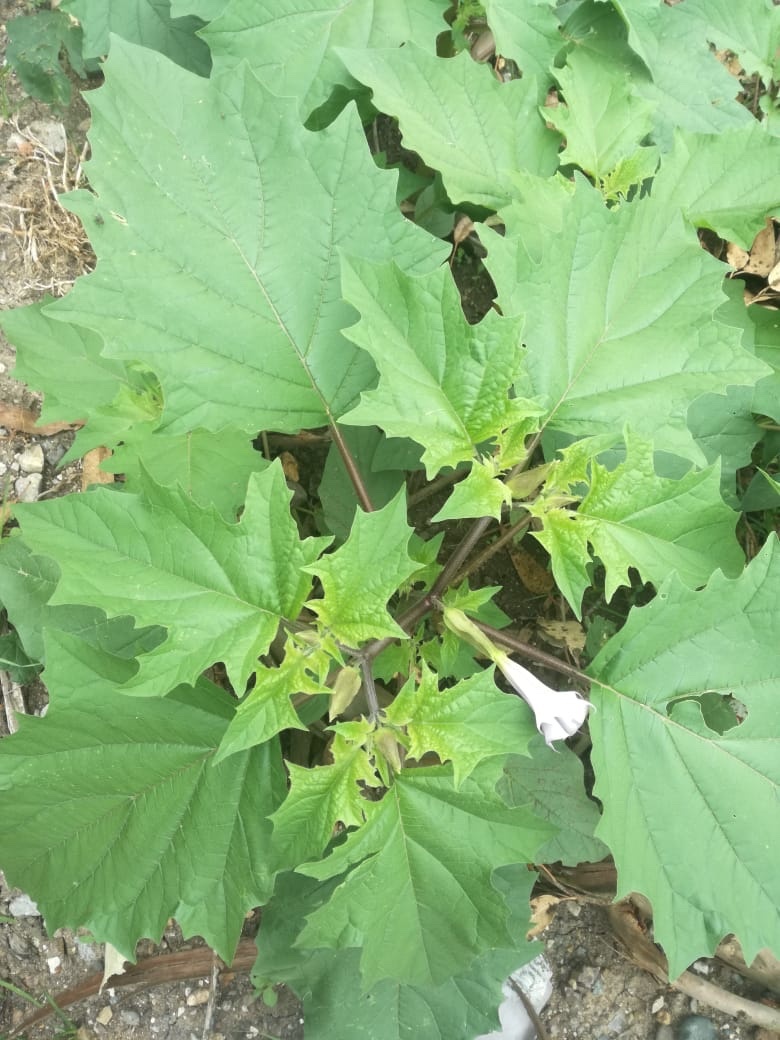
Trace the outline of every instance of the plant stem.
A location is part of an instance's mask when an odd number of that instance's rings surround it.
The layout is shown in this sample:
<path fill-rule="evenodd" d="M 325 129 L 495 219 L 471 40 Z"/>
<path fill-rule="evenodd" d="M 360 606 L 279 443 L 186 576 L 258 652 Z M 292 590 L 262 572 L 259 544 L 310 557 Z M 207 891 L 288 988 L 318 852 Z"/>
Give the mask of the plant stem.
<path fill-rule="evenodd" d="M 493 518 L 486 515 L 475 522 L 456 548 L 436 580 L 430 592 L 430 598 L 438 597 L 452 583 L 452 579 L 458 572 L 471 551 L 487 529 Z"/>
<path fill-rule="evenodd" d="M 532 519 L 531 514 L 526 514 L 499 537 L 496 541 L 485 547 L 483 551 L 472 559 L 469 563 L 453 580 L 452 584 L 457 585 L 472 573 L 480 569 L 493 555 L 514 538 L 516 534 L 528 526 Z"/>
<path fill-rule="evenodd" d="M 364 511 L 372 513 L 375 509 L 363 479 L 335 420 L 331 420 L 329 424 L 331 435 L 338 449 L 348 475 L 352 483 L 359 501 Z"/>
<path fill-rule="evenodd" d="M 587 674 L 573 666 L 568 664 L 520 639 L 510 631 L 497 629 L 472 617 L 473 623 L 496 643 L 523 655 L 540 664 L 585 684 L 590 684 L 591 680 Z"/>
<path fill-rule="evenodd" d="M 363 679 L 363 686 L 369 709 L 369 720 L 374 723 L 379 717 L 380 711 L 370 659 L 363 656 L 360 661 L 360 665 Z"/>

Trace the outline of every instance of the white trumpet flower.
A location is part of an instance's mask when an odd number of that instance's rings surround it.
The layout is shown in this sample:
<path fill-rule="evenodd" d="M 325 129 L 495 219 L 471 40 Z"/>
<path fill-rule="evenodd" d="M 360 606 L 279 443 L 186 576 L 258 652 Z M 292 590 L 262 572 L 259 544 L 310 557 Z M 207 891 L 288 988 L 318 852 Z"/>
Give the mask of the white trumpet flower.
<path fill-rule="evenodd" d="M 584 723 L 592 705 L 576 691 L 570 690 L 558 691 L 548 686 L 526 669 L 499 651 L 493 657 L 494 662 L 512 687 L 517 692 L 533 711 L 538 729 L 550 748 L 553 741 L 567 738 L 577 732 Z"/>

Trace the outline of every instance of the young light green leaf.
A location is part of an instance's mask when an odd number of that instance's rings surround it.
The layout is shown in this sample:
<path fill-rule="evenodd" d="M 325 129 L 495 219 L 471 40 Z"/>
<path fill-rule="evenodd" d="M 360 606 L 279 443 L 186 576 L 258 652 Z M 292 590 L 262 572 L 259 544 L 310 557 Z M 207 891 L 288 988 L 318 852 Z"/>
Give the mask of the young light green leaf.
<path fill-rule="evenodd" d="M 405 636 L 403 631 L 393 620 L 386 610 L 388 600 L 408 578 L 420 568 L 420 564 L 411 558 L 408 551 L 412 532 L 406 521 L 406 493 L 404 487 L 385 507 L 372 513 L 357 511 L 349 537 L 344 544 L 332 553 L 302 569 L 321 578 L 324 592 L 323 598 L 311 601 L 309 607 L 316 612 L 322 624 L 342 643 L 355 648 L 368 639 Z"/>
<path fill-rule="evenodd" d="M 555 754 L 551 751 L 540 735 L 530 743 L 528 757 L 512 756 L 504 767 L 504 775 L 498 786 L 498 792 L 510 806 L 528 805 L 540 818 L 549 820 L 559 830 L 538 852 L 539 862 L 549 863 L 560 861 L 570 866 L 587 861 L 597 862 L 608 855 L 609 850 L 594 834 L 600 816 L 596 803 L 585 794 L 582 761 L 564 744 L 557 745 Z"/>
<path fill-rule="evenodd" d="M 702 471 L 693 470 L 676 481 L 655 475 L 653 444 L 626 431 L 626 460 L 611 471 L 595 461 L 591 462 L 589 489 L 575 512 L 567 509 L 546 509 L 543 495 L 531 509 L 543 518 L 543 530 L 533 534 L 550 553 L 556 582 L 579 618 L 583 592 L 592 583 L 585 570 L 592 554 L 600 558 L 606 569 L 605 595 L 609 601 L 620 586 L 630 584 L 628 568 L 636 568 L 642 579 L 658 585 L 674 570 L 691 588 L 705 584 L 717 567 L 733 577 L 740 573 L 745 559 L 734 533 L 738 517 L 721 499 L 719 466 Z M 552 495 L 569 488 L 556 486 L 554 469 L 547 483 Z"/>
<path fill-rule="evenodd" d="M 389 724 L 404 728 L 408 737 L 408 756 L 419 761 L 427 752 L 434 751 L 443 762 L 452 762 L 455 788 L 460 788 L 462 782 L 486 758 L 523 753 L 535 732 L 532 718 L 519 699 L 500 691 L 495 684 L 492 669 L 487 669 L 448 688 L 441 688 L 438 677 L 423 664 L 418 678 L 410 678 L 385 713 Z"/>
<path fill-rule="evenodd" d="M 0 852 L 9 883 L 22 885 L 37 901 L 50 928 L 87 926 L 98 941 L 109 941 L 131 960 L 139 937 L 160 937 L 168 918 L 175 915 L 187 934 L 199 933 L 230 963 L 246 911 L 268 899 L 274 883 L 269 867 L 270 824 L 264 821 L 284 797 L 285 779 L 278 747 L 269 743 L 212 768 L 213 757 L 231 709 L 226 696 L 211 684 L 181 693 L 183 700 L 167 698 L 148 701 L 140 714 L 135 700 L 101 691 L 91 666 L 82 662 L 82 641 L 61 632 L 46 637 L 52 704 L 45 719 L 22 718 L 18 734 L 0 742 L 0 790 L 8 792 L 0 819 Z M 64 667 L 77 673 L 91 689 L 69 697 L 66 706 L 59 705 L 56 677 Z"/>
<path fill-rule="evenodd" d="M 586 50 L 575 50 L 568 55 L 566 65 L 555 73 L 565 99 L 565 104 L 544 110 L 544 115 L 564 136 L 567 145 L 560 155 L 561 164 L 576 164 L 599 183 L 622 161 L 637 153 L 641 141 L 651 130 L 653 105 L 633 92 L 622 69 L 615 69 L 600 58 Z"/>
<path fill-rule="evenodd" d="M 97 269 L 46 312 L 100 331 L 112 356 L 143 361 L 160 379 L 165 399 L 164 426 L 170 434 L 232 426 L 256 433 L 262 427 L 288 432 L 323 424 L 347 409 L 375 376 L 371 361 L 340 334 L 354 314 L 341 298 L 336 247 L 383 262 L 395 257 L 409 270 L 428 271 L 442 261 L 447 249 L 402 217 L 395 206 L 394 176 L 376 168 L 368 154 L 358 116 L 352 109 L 320 134 L 302 128 L 294 99 L 281 99 L 264 90 L 245 66 L 205 81 L 174 66 L 160 55 L 116 40 L 106 66 L 107 85 L 89 95 L 93 113 L 89 175 L 93 192 L 71 195 L 69 204 L 83 219 L 98 257 Z"/>
<path fill-rule="evenodd" d="M 154 651 L 140 659 L 139 671 L 125 691 L 147 696 L 159 696 L 181 682 L 193 683 L 213 663 L 223 660 L 234 688 L 243 692 L 247 680 L 276 633 L 281 617 L 296 617 L 311 585 L 301 568 L 315 559 L 328 539 L 301 540 L 289 509 L 290 494 L 279 462 L 250 479 L 245 511 L 239 524 L 228 524 L 212 510 L 203 510 L 179 490 L 162 488 L 148 480 L 143 497 L 104 489 L 19 508 L 20 520 L 29 545 L 56 560 L 62 574 L 51 603 L 79 603 L 99 607 L 115 616 L 125 614 L 135 617 L 140 625 L 161 625 L 168 629 L 168 639 Z"/>
<path fill-rule="evenodd" d="M 290 702 L 290 697 L 299 694 L 312 696 L 330 693 L 324 682 L 333 660 L 322 648 L 300 647 L 292 639 L 288 639 L 284 659 L 278 667 L 261 667 L 256 670 L 254 687 L 240 703 L 221 742 L 215 761 L 219 762 L 228 756 L 266 742 L 285 729 L 307 729 Z"/>
<path fill-rule="evenodd" d="M 546 221 L 553 222 L 556 205 L 561 234 L 538 236 L 537 216 L 529 197 L 512 211 L 512 233 L 503 238 L 485 228 L 480 233 L 489 250 L 486 263 L 499 291 L 499 302 L 505 314 L 520 313 L 531 295 L 535 304 L 526 314 L 524 337 L 527 347 L 524 369 L 529 385 L 521 385 L 518 392 L 542 399 L 548 411 L 547 427 L 580 437 L 611 432 L 630 424 L 637 433 L 653 439 L 657 450 L 666 450 L 701 464 L 706 461 L 687 427 L 686 414 L 691 402 L 705 392 L 722 392 L 728 385 L 753 382 L 768 370 L 741 345 L 739 330 L 715 320 L 700 321 L 701 314 L 712 315 L 723 304 L 723 267 L 700 247 L 695 231 L 686 227 L 680 214 L 649 197 L 609 210 L 597 190 L 580 179 L 574 196 L 560 187 L 546 197 Z M 530 226 L 533 256 L 525 248 L 525 227 Z"/>
<path fill-rule="evenodd" d="M 61 7 L 81 23 L 84 32 L 83 55 L 87 58 L 102 58 L 109 52 L 111 34 L 116 34 L 125 40 L 159 52 L 183 67 L 205 77 L 209 74 L 211 63 L 208 47 L 196 34 L 203 24 L 200 19 L 192 17 L 171 18 L 171 0 L 122 0 L 122 4 L 108 4 L 98 0 L 64 0 Z"/>
<path fill-rule="evenodd" d="M 426 448 L 422 458 L 430 478 L 444 466 L 454 466 L 473 457 L 477 445 L 524 418 L 529 408 L 535 410 L 528 402 L 509 398 L 522 361 L 518 346 L 522 320 L 503 318 L 491 311 L 477 326 L 469 326 L 460 307 L 458 292 L 448 271 L 441 269 L 423 278 L 412 278 L 390 263 L 380 266 L 353 258 L 343 261 L 344 296 L 360 311 L 361 321 L 346 331 L 348 336 L 372 356 L 381 374 L 377 389 L 363 393 L 360 404 L 343 418 L 346 424 L 379 425 L 392 437 L 411 437 Z"/>
<path fill-rule="evenodd" d="M 533 862 L 537 847 L 549 837 L 550 829 L 523 809 L 508 809 L 495 793 L 495 773 L 480 768 L 455 791 L 451 771 L 445 767 L 403 770 L 380 803 L 373 803 L 367 823 L 320 863 L 309 863 L 298 870 L 320 880 L 350 871 L 325 905 L 310 915 L 299 945 L 340 949 L 362 939 L 361 971 L 366 989 L 385 978 L 418 985 L 436 985 L 464 970 L 480 952 L 510 943 L 506 927 L 506 905 L 490 881 L 494 869 L 507 863 Z M 482 852 L 490 847 L 489 860 Z"/>
<path fill-rule="evenodd" d="M 217 68 L 232 68 L 244 60 L 265 86 L 279 96 L 299 98 L 304 118 L 327 101 L 334 87 L 351 88 L 357 86 L 337 55 L 337 47 L 364 48 L 369 54 L 375 47 L 399 47 L 412 39 L 434 50 L 436 37 L 447 28 L 443 18 L 449 0 L 341 0 L 336 6 L 327 0 L 260 0 L 249 7 L 241 0 L 232 0 L 202 33 L 211 49 Z"/>
<path fill-rule="evenodd" d="M 559 135 L 547 128 L 538 110 L 537 86 L 532 75 L 502 85 L 488 67 L 478 64 L 465 52 L 452 59 L 442 59 L 410 43 L 403 48 L 371 51 L 341 50 L 337 51 L 352 75 L 372 89 L 374 102 L 379 109 L 398 118 L 405 145 L 421 154 L 427 164 L 441 172 L 451 203 L 469 202 L 496 209 L 513 199 L 517 171 L 526 170 L 546 178 L 556 170 Z"/>
<path fill-rule="evenodd" d="M 505 483 L 498 477 L 495 465 L 489 460 L 476 459 L 473 464 L 471 471 L 465 479 L 455 486 L 446 503 L 432 519 L 432 522 L 441 522 L 448 519 L 469 518 L 478 518 L 484 516 L 492 516 L 499 521 L 503 507 L 511 505 L 512 493 Z"/>
<path fill-rule="evenodd" d="M 716 573 L 705 590 L 693 592 L 672 576 L 649 606 L 632 611 L 624 628 L 612 638 L 590 667 L 596 710 L 590 718 L 597 797 L 603 802 L 603 820 L 597 832 L 612 849 L 618 871 L 618 897 L 636 890 L 652 901 L 655 937 L 664 946 L 673 979 L 697 957 L 711 955 L 725 933 L 735 932 L 749 963 L 761 947 L 776 945 L 780 927 L 780 889 L 775 846 L 779 782 L 777 690 L 777 649 L 780 638 L 777 609 L 780 557 L 777 540 L 772 537 L 740 578 L 731 581 Z M 733 714 L 733 727 L 721 733 L 708 727 L 699 698 L 709 693 L 741 702 L 748 713 Z"/>
<path fill-rule="evenodd" d="M 307 768 L 288 763 L 291 785 L 287 798 L 271 818 L 274 825 L 273 841 L 275 862 L 279 869 L 293 869 L 302 863 L 320 856 L 333 835 L 337 823 L 349 828 L 362 826 L 371 804 L 365 797 L 363 786 L 377 787 L 380 782 L 364 748 L 348 741 L 337 732 L 330 747 L 334 764 Z"/>

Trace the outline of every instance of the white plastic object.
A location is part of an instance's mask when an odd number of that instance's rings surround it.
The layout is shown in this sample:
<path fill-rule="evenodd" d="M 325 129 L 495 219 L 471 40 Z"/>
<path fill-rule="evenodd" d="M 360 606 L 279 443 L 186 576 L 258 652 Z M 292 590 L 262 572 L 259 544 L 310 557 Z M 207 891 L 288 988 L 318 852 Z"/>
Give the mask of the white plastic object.
<path fill-rule="evenodd" d="M 502 988 L 504 999 L 498 1009 L 498 1013 L 502 1031 L 479 1036 L 474 1040 L 536 1040 L 537 1032 L 518 994 L 507 979 Z M 513 973 L 511 977 L 521 988 L 536 1011 L 540 1012 L 548 1002 L 552 993 L 552 969 L 544 955 L 539 955 Z"/>

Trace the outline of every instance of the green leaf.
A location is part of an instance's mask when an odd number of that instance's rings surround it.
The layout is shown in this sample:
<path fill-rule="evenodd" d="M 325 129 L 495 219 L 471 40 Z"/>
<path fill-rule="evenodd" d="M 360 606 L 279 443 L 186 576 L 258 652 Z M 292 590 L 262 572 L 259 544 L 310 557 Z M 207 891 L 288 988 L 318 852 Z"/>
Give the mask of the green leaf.
<path fill-rule="evenodd" d="M 72 633 L 92 646 L 109 651 L 127 661 L 142 653 L 150 652 L 165 639 L 165 630 L 159 627 L 135 630 L 132 619 L 126 617 L 107 620 L 104 612 L 96 608 L 68 604 L 50 606 L 49 601 L 57 585 L 59 570 L 53 560 L 43 556 L 34 556 L 19 536 L 0 542 L 0 599 L 29 657 L 38 662 L 44 659 L 43 628 L 53 628 Z M 60 686 L 68 681 L 64 675 L 60 680 Z M 132 669 L 124 677 L 134 674 Z"/>
<path fill-rule="evenodd" d="M 299 868 L 301 872 L 320 880 L 350 871 L 327 903 L 311 914 L 298 943 L 309 948 L 325 947 L 337 949 L 362 944 L 361 971 L 366 989 L 385 977 L 410 984 L 435 985 L 464 970 L 480 952 L 509 945 L 504 902 L 491 882 L 492 871 L 506 863 L 533 862 L 536 850 L 549 835 L 548 827 L 521 809 L 509 810 L 495 794 L 495 775 L 489 770 L 475 771 L 456 792 L 450 770 L 445 767 L 402 771 L 380 803 L 372 803 L 367 823 L 323 861 Z"/>
<path fill-rule="evenodd" d="M 719 51 L 730 50 L 740 59 L 745 79 L 757 72 L 767 85 L 777 74 L 780 39 L 780 12 L 771 0 L 759 0 L 750 6 L 736 5 L 726 0 L 692 0 L 685 10 L 685 15 L 689 22 L 698 25 L 701 35 Z"/>
<path fill-rule="evenodd" d="M 548 412 L 547 428 L 581 437 L 614 431 L 630 424 L 637 434 L 653 439 L 656 449 L 669 451 L 700 464 L 705 461 L 688 428 L 685 417 L 691 402 L 705 392 L 723 392 L 728 385 L 752 383 L 766 372 L 761 363 L 741 346 L 739 330 L 709 318 L 724 302 L 722 265 L 702 249 L 694 231 L 686 227 L 680 214 L 652 198 L 639 198 L 616 209 L 607 209 L 599 192 L 580 179 L 574 195 L 558 185 L 546 195 L 544 221 L 562 229 L 558 234 L 539 235 L 539 218 L 529 196 L 507 216 L 512 229 L 505 239 L 483 228 L 480 232 L 490 252 L 485 262 L 499 290 L 499 302 L 505 314 L 520 313 L 532 297 L 535 305 L 527 311 L 525 327 L 527 385 L 521 385 L 517 392 L 540 398 Z M 527 227 L 533 253 L 525 249 Z"/>
<path fill-rule="evenodd" d="M 427 164 L 441 172 L 450 200 L 456 205 L 467 200 L 494 209 L 509 202 L 515 193 L 516 171 L 526 170 L 545 178 L 556 170 L 559 136 L 547 128 L 537 109 L 537 86 L 532 75 L 502 85 L 489 67 L 475 63 L 465 51 L 453 59 L 440 59 L 411 43 L 400 49 L 365 51 L 339 49 L 339 55 L 353 75 L 372 89 L 374 103 L 380 110 L 398 118 L 406 147 L 419 153 Z"/>
<path fill-rule="evenodd" d="M 270 827 L 263 819 L 279 805 L 286 783 L 277 746 L 269 743 L 214 767 L 211 762 L 225 725 L 224 710 L 205 706 L 222 692 L 211 685 L 184 695 L 185 701 L 168 698 L 147 702 L 141 714 L 135 701 L 95 688 L 95 672 L 83 662 L 82 641 L 60 632 L 47 636 L 51 707 L 45 719 L 21 718 L 19 733 L 0 742 L 0 790 L 9 791 L 0 820 L 0 853 L 9 883 L 22 885 L 38 903 L 50 928 L 87 926 L 98 941 L 110 942 L 131 960 L 139 937 L 159 938 L 169 916 L 176 916 L 187 934 L 200 934 L 230 963 L 246 911 L 269 898 L 273 881 L 267 865 Z M 58 705 L 57 675 L 64 666 L 82 676 L 90 687 Z"/>
<path fill-rule="evenodd" d="M 131 386 L 131 378 L 124 363 L 101 356 L 102 340 L 99 335 L 79 326 L 54 321 L 46 315 L 45 308 L 52 298 L 45 297 L 43 301 L 28 306 L 5 311 L 0 316 L 0 324 L 8 337 L 17 347 L 17 358 L 14 370 L 15 377 L 43 393 L 44 398 L 40 416 L 40 423 L 75 422 L 84 419 L 89 412 L 112 403 L 121 388 Z M 69 358 L 67 367 L 60 364 L 63 356 Z"/>
<path fill-rule="evenodd" d="M 289 643 L 283 663 L 276 668 L 261 667 L 256 670 L 254 687 L 240 703 L 219 747 L 216 762 L 236 753 L 264 743 L 282 731 L 290 728 L 306 730 L 290 702 L 290 697 L 296 694 L 316 695 L 329 692 L 322 682 L 323 677 L 313 674 L 311 659 Z"/>
<path fill-rule="evenodd" d="M 408 756 L 419 761 L 429 751 L 435 752 L 443 762 L 452 762 L 455 788 L 459 788 L 480 762 L 491 757 L 523 753 L 536 730 L 526 708 L 519 699 L 501 691 L 495 685 L 492 668 L 485 670 L 448 688 L 441 688 L 438 677 L 423 665 L 420 670 L 419 681 L 414 677 L 407 682 L 385 714 L 390 725 L 405 727 L 408 738 Z"/>
<path fill-rule="evenodd" d="M 399 47 L 411 39 L 434 48 L 436 36 L 445 31 L 444 15 L 449 0 L 342 0 L 335 5 L 326 0 L 261 0 L 249 7 L 241 0 L 232 0 L 204 32 L 218 68 L 231 68 L 245 60 L 261 82 L 274 93 L 299 99 L 305 116 L 327 101 L 334 87 L 351 88 L 356 85 L 338 56 L 337 47 L 365 48 L 369 52 L 376 47 Z"/>
<path fill-rule="evenodd" d="M 182 682 L 193 683 L 213 662 L 223 661 L 235 690 L 243 692 L 259 656 L 267 651 L 282 617 L 296 617 L 311 585 L 301 567 L 314 560 L 328 540 L 312 539 L 301 542 L 288 506 L 290 496 L 279 462 L 250 480 L 245 511 L 239 524 L 228 524 L 212 510 L 204 510 L 176 489 L 165 489 L 147 480 L 144 497 L 104 489 L 19 508 L 19 519 L 30 547 L 55 559 L 62 573 L 52 603 L 74 602 L 99 607 L 112 615 L 130 614 L 142 625 L 161 625 L 168 629 L 168 639 L 152 653 L 141 658 L 139 672 L 125 690 L 141 695 L 158 696 Z"/>
<path fill-rule="evenodd" d="M 41 668 L 37 661 L 31 661 L 25 652 L 17 633 L 12 632 L 0 636 L 0 669 L 7 671 L 14 682 L 20 683 L 30 682 Z"/>
<path fill-rule="evenodd" d="M 566 65 L 555 74 L 564 95 L 565 104 L 544 110 L 544 115 L 564 136 L 567 145 L 560 155 L 561 164 L 575 164 L 598 181 L 603 179 L 623 160 L 627 160 L 637 152 L 641 141 L 651 129 L 653 105 L 637 96 L 622 76 L 618 76 L 598 57 L 586 51 L 575 50 L 568 56 Z"/>
<path fill-rule="evenodd" d="M 593 834 L 601 817 L 596 803 L 585 794 L 582 761 L 564 744 L 560 744 L 553 753 L 540 734 L 535 734 L 529 748 L 529 757 L 512 756 L 504 767 L 504 775 L 498 786 L 498 792 L 510 807 L 529 806 L 539 818 L 545 819 L 558 828 L 557 833 L 538 850 L 538 861 L 548 863 L 559 861 L 567 865 L 598 861 L 609 855 L 609 849 Z"/>
<path fill-rule="evenodd" d="M 749 250 L 756 235 L 764 225 L 766 216 L 780 211 L 780 191 L 773 175 L 780 161 L 780 140 L 767 134 L 759 123 L 752 122 L 749 126 L 715 134 L 676 133 L 673 152 L 665 158 L 651 188 L 653 197 L 658 203 L 681 209 L 687 221 L 695 228 L 707 227 Z"/>
<path fill-rule="evenodd" d="M 626 461 L 611 471 L 596 462 L 591 463 L 589 489 L 575 512 L 556 508 L 545 511 L 543 496 L 533 510 L 543 517 L 544 530 L 533 534 L 550 553 L 556 582 L 579 618 L 583 592 L 592 583 L 585 570 L 592 553 L 600 558 L 606 569 L 605 597 L 610 600 L 621 585 L 630 585 L 629 567 L 636 568 L 642 579 L 658 585 L 674 570 L 691 588 L 705 584 L 717 567 L 733 577 L 741 572 L 745 559 L 734 534 L 738 515 L 721 499 L 719 466 L 702 471 L 692 470 L 678 481 L 659 477 L 655 474 L 653 444 L 626 432 Z M 548 481 L 553 497 L 559 490 L 553 470 Z"/>
<path fill-rule="evenodd" d="M 200 506 L 213 505 L 224 519 L 233 521 L 245 499 L 250 476 L 267 468 L 268 462 L 252 446 L 251 439 L 244 431 L 228 427 L 217 433 L 200 429 L 176 436 L 157 433 L 147 425 L 126 438 L 122 445 L 115 449 L 103 467 L 111 472 L 124 474 L 126 490 L 142 491 L 145 472 L 158 484 L 169 486 L 177 485 Z"/>
<path fill-rule="evenodd" d="M 337 1040 L 420 1040 L 449 1040 L 480 1035 L 498 1028 L 497 1008 L 502 999 L 501 982 L 512 971 L 538 953 L 538 946 L 518 940 L 516 949 L 493 950 L 475 959 L 468 969 L 437 986 L 401 985 L 390 980 L 380 981 L 365 994 L 356 982 L 360 970 L 358 949 L 305 951 L 294 944 L 306 916 L 323 903 L 333 890 L 333 882 L 318 882 L 291 873 L 279 877 L 272 902 L 264 911 L 257 959 L 251 975 L 254 982 L 290 982 L 303 1001 L 306 1027 L 313 1037 Z M 513 888 L 513 899 L 527 908 L 535 874 L 524 869 L 524 875 Z M 526 925 L 512 934 L 525 935 Z"/>
<path fill-rule="evenodd" d="M 488 22 L 495 38 L 497 53 L 516 62 L 523 74 L 532 76 L 537 82 L 537 102 L 542 103 L 553 78 L 551 71 L 556 56 L 563 46 L 559 23 L 551 0 L 483 0 Z"/>
<path fill-rule="evenodd" d="M 375 376 L 371 361 L 340 334 L 355 315 L 341 298 L 337 247 L 381 262 L 395 257 L 410 270 L 430 270 L 444 258 L 447 250 L 403 218 L 395 207 L 394 176 L 376 168 L 367 152 L 358 117 L 352 109 L 325 131 L 313 135 L 300 125 L 295 102 L 268 94 L 244 67 L 206 81 L 171 64 L 160 55 L 116 40 L 106 67 L 107 85 L 89 95 L 93 114 L 89 176 L 93 192 L 71 195 L 69 204 L 83 219 L 98 257 L 97 269 L 46 313 L 95 329 L 104 337 L 109 355 L 142 362 L 159 376 L 165 402 L 165 432 L 178 435 L 200 427 L 217 431 L 229 425 L 255 434 L 260 427 L 295 433 L 303 426 L 317 427 L 347 409 Z"/>
<path fill-rule="evenodd" d="M 280 869 L 290 869 L 321 854 L 332 837 L 336 823 L 346 828 L 359 827 L 364 823 L 369 804 L 361 786 L 378 787 L 379 780 L 364 748 L 348 741 L 337 732 L 330 747 L 334 764 L 305 768 L 289 763 L 287 767 L 290 774 L 290 790 L 284 802 L 271 818 L 274 825 L 274 854 Z"/>
<path fill-rule="evenodd" d="M 71 95 L 71 83 L 60 62 L 60 53 L 64 46 L 71 58 L 74 69 L 83 75 L 83 65 L 80 61 L 82 38 L 81 30 L 72 24 L 64 11 L 38 11 L 7 20 L 6 26 L 8 41 L 6 52 L 7 63 L 16 73 L 25 91 L 32 96 L 52 105 L 65 106 L 69 103 Z"/>
<path fill-rule="evenodd" d="M 512 493 L 505 483 L 497 477 L 495 465 L 491 460 L 475 460 L 467 477 L 455 486 L 446 503 L 432 519 L 432 522 L 441 522 L 448 519 L 469 518 L 477 518 L 488 515 L 500 520 L 503 507 L 511 505 Z"/>
<path fill-rule="evenodd" d="M 384 465 L 381 456 L 387 444 L 387 438 L 378 428 L 371 426 L 363 428 L 344 426 L 340 431 L 375 509 L 383 507 L 396 495 L 406 479 L 404 459 L 399 458 L 395 467 Z M 341 453 L 336 444 L 332 442 L 323 470 L 318 493 L 323 509 L 326 530 L 334 534 L 340 541 L 347 537 L 355 516 L 357 505 L 354 486 L 346 470 Z"/>
<path fill-rule="evenodd" d="M 171 18 L 171 0 L 122 0 L 122 4 L 112 4 L 99 0 L 65 0 L 61 8 L 79 20 L 84 32 L 83 53 L 86 58 L 101 58 L 109 52 L 112 32 L 127 41 L 161 53 L 179 65 L 203 76 L 207 76 L 211 68 L 211 60 L 207 44 L 195 34 L 204 24 L 198 17 Z"/>
<path fill-rule="evenodd" d="M 391 437 L 411 437 L 426 448 L 422 456 L 429 478 L 443 468 L 472 458 L 477 445 L 527 416 L 529 402 L 509 399 L 509 390 L 516 378 L 522 360 L 516 347 L 523 321 L 503 319 L 492 311 L 476 326 L 470 326 L 463 316 L 456 287 L 448 271 L 441 269 L 423 278 L 412 278 L 392 264 L 380 266 L 354 259 L 344 260 L 344 296 L 360 311 L 361 319 L 346 334 L 372 356 L 380 372 L 379 387 L 363 393 L 360 404 L 343 418 L 346 423 L 356 425 L 380 425 Z"/>
<path fill-rule="evenodd" d="M 777 832 L 778 781 L 777 648 L 780 636 L 776 606 L 780 564 L 777 540 L 772 537 L 740 578 L 732 581 L 716 574 L 704 590 L 693 593 L 672 576 L 649 606 L 632 610 L 625 626 L 604 648 L 588 670 L 593 678 L 592 698 L 596 707 L 590 718 L 596 786 L 594 792 L 605 808 L 598 832 L 613 852 L 618 870 L 618 897 L 637 890 L 652 901 L 655 938 L 664 946 L 673 979 L 699 956 L 711 954 L 725 933 L 735 932 L 749 963 L 762 946 L 776 947 L 780 928 L 780 884 L 772 838 Z M 709 693 L 741 701 L 748 711 L 745 719 L 723 733 L 710 729 L 695 699 Z"/>
<path fill-rule="evenodd" d="M 606 64 L 624 65 L 637 93 L 655 107 L 653 138 L 663 151 L 670 149 L 674 132 L 678 129 L 702 133 L 720 132 L 752 122 L 752 115 L 736 99 L 741 87 L 710 50 L 708 33 L 699 16 L 689 16 L 687 3 L 674 5 L 646 3 L 642 0 L 613 0 L 612 5 L 585 0 L 565 25 L 565 35 L 578 47 L 596 52 Z M 642 60 L 644 70 L 635 60 L 628 47 Z"/>
<path fill-rule="evenodd" d="M 303 569 L 320 577 L 324 592 L 323 598 L 311 601 L 309 606 L 338 641 L 356 648 L 365 640 L 388 637 L 405 637 L 405 633 L 389 615 L 386 608 L 389 599 L 410 576 L 420 569 L 420 565 L 410 557 L 408 550 L 412 532 L 406 521 L 406 495 L 403 487 L 385 507 L 372 513 L 357 512 L 348 538 L 340 548 Z"/>

